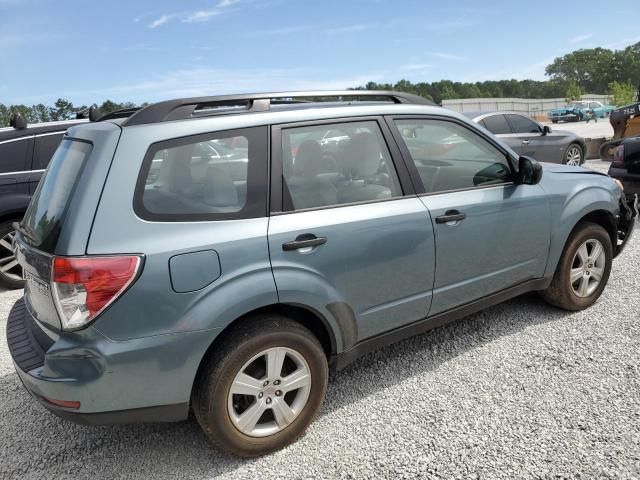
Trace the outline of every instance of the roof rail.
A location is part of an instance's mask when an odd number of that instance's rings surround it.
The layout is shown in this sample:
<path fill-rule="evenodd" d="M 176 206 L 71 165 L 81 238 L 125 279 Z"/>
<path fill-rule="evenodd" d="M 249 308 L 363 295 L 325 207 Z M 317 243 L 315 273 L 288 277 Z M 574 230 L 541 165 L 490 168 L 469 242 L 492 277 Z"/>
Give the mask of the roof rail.
<path fill-rule="evenodd" d="M 126 118 L 131 116 L 143 107 L 133 107 L 131 108 L 127 108 L 115 110 L 104 115 L 92 121 L 100 121 L 116 119 L 121 118 Z"/>
<path fill-rule="evenodd" d="M 319 98 L 333 98 L 346 99 L 369 98 L 374 99 L 383 98 L 396 103 L 409 104 L 434 105 L 434 103 L 422 97 L 410 93 L 391 91 L 361 90 L 339 90 L 337 91 L 305 91 L 228 95 L 201 97 L 164 101 L 150 105 L 139 110 L 128 118 L 123 125 L 129 126 L 215 115 L 270 111 L 271 104 L 296 103 L 317 102 Z"/>

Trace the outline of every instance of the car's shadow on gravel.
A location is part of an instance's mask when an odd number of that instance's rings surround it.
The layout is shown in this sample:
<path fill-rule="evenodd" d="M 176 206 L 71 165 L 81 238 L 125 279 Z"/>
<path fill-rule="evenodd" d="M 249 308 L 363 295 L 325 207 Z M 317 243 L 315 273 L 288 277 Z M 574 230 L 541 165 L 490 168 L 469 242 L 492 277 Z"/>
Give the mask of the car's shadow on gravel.
<path fill-rule="evenodd" d="M 93 427 L 76 425 L 59 419 L 46 411 L 25 392 L 15 373 L 6 371 L 0 377 L 0 423 L 2 460 L 0 464 L 0 477 L 14 477 L 28 472 L 37 476 L 41 474 L 65 473 L 75 478 L 87 476 L 98 478 L 110 470 L 109 478 L 113 478 L 114 461 L 123 477 L 143 476 L 150 479 L 159 476 L 181 477 L 188 465 L 190 478 L 209 477 L 234 470 L 249 461 L 227 456 L 209 446 L 204 435 L 194 420 L 176 424 L 160 424 Z M 502 337 L 510 335 L 537 324 L 563 319 L 567 313 L 549 307 L 535 295 L 526 295 L 448 325 L 369 354 L 331 377 L 326 400 L 317 422 L 322 422 L 324 417 L 351 403 L 358 402 L 394 384 L 435 369 L 449 360 Z M 0 350 L 2 356 L 9 353 Z"/>

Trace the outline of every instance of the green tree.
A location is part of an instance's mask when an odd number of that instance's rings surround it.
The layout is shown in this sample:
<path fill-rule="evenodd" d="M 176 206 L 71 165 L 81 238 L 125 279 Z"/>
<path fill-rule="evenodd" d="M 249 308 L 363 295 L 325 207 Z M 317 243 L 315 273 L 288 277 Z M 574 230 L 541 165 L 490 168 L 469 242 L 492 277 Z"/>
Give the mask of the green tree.
<path fill-rule="evenodd" d="M 40 103 L 31 107 L 32 113 L 35 118 L 35 122 L 46 122 L 51 121 L 50 109 L 43 104 Z"/>
<path fill-rule="evenodd" d="M 15 113 L 16 114 L 20 114 L 29 123 L 33 123 L 37 122 L 37 118 L 34 114 L 31 108 L 22 104 L 17 105 L 12 105 L 9 107 L 10 115 Z"/>
<path fill-rule="evenodd" d="M 583 49 L 577 50 L 561 57 L 556 58 L 551 64 L 547 66 L 545 72 L 552 79 L 559 79 L 568 82 L 573 81 L 583 92 L 597 93 L 601 93 L 605 92 L 609 83 L 614 80 L 615 70 L 615 54 L 611 50 L 598 47 L 594 49 Z"/>
<path fill-rule="evenodd" d="M 614 105 L 619 106 L 623 106 L 628 105 L 633 103 L 636 97 L 635 92 L 636 94 L 635 88 L 630 81 L 624 82 L 620 82 L 614 81 L 609 84 L 609 88 L 610 92 L 613 97 L 613 101 Z"/>
<path fill-rule="evenodd" d="M 70 119 L 75 117 L 75 110 L 73 105 L 70 101 L 60 98 L 55 102 L 54 107 L 49 109 L 50 116 L 51 120 L 56 121 L 65 120 Z"/>
<path fill-rule="evenodd" d="M 569 81 L 566 86 L 565 97 L 566 102 L 570 102 L 576 100 L 580 100 L 582 95 L 580 87 L 573 81 Z"/>
<path fill-rule="evenodd" d="M 3 127 L 8 125 L 10 120 L 10 117 L 11 113 L 8 107 L 3 104 L 0 104 L 0 127 Z"/>
<path fill-rule="evenodd" d="M 614 80 L 621 82 L 629 82 L 635 87 L 640 88 L 640 42 L 636 43 L 636 44 L 629 46 L 622 50 L 616 52 L 615 70 Z"/>

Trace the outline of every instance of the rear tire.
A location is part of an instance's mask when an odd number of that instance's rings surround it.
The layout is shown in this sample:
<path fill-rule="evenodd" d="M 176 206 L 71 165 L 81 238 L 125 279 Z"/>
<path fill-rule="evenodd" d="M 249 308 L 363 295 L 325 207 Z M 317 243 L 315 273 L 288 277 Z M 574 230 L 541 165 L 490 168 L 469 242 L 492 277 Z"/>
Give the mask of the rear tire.
<path fill-rule="evenodd" d="M 584 162 L 584 153 L 582 147 L 577 143 L 571 143 L 567 148 L 564 153 L 563 158 L 563 163 L 567 165 L 578 166 L 582 165 Z"/>
<path fill-rule="evenodd" d="M 16 289 L 23 288 L 25 283 L 22 277 L 22 270 L 15 257 L 12 250 L 12 245 L 14 233 L 11 221 L 0 224 L 0 286 L 10 289 Z"/>
<path fill-rule="evenodd" d="M 324 399 L 328 378 L 328 362 L 322 347 L 314 335 L 300 324 L 280 315 L 263 315 L 243 323 L 228 333 L 225 340 L 214 349 L 201 368 L 197 376 L 192 394 L 192 403 L 195 417 L 212 443 L 223 451 L 242 457 L 255 457 L 280 449 L 299 438 L 314 419 Z"/>
<path fill-rule="evenodd" d="M 605 229 L 599 225 L 592 223 L 585 222 L 578 225 L 568 240 L 555 272 L 553 279 L 549 287 L 541 293 L 544 300 L 557 307 L 571 311 L 578 311 L 589 307 L 595 303 L 602 293 L 608 281 L 612 264 L 613 250 L 611 239 Z"/>

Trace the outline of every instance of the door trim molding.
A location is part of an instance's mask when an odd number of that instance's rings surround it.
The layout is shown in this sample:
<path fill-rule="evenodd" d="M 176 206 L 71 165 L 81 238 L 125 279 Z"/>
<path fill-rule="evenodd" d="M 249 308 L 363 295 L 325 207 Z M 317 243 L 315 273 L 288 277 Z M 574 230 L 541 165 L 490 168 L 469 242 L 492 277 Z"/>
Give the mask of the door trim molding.
<path fill-rule="evenodd" d="M 525 293 L 544 289 L 548 287 L 551 282 L 551 277 L 530 280 L 469 303 L 392 330 L 360 341 L 349 350 L 339 353 L 332 361 L 332 365 L 336 370 L 340 370 L 367 353 L 400 341 L 426 332 L 430 330 L 457 320 Z"/>

